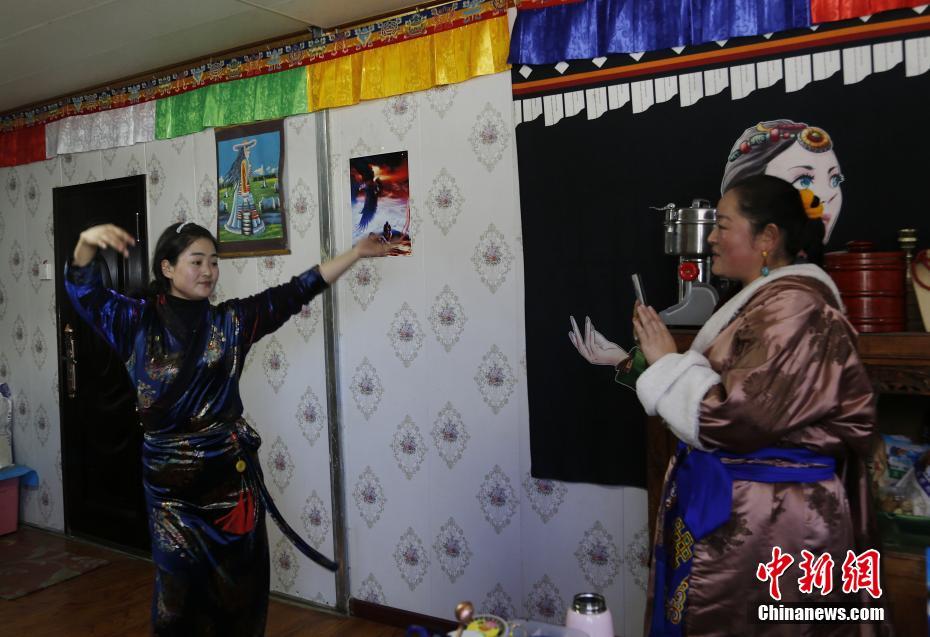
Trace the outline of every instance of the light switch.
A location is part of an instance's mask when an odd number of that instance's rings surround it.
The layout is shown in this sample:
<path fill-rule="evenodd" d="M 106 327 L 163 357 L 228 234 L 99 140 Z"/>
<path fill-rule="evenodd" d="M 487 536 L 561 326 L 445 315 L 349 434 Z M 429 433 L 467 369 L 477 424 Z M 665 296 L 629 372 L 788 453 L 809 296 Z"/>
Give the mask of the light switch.
<path fill-rule="evenodd" d="M 53 280 L 53 266 L 47 261 L 49 260 L 44 260 L 42 264 L 40 280 Z"/>

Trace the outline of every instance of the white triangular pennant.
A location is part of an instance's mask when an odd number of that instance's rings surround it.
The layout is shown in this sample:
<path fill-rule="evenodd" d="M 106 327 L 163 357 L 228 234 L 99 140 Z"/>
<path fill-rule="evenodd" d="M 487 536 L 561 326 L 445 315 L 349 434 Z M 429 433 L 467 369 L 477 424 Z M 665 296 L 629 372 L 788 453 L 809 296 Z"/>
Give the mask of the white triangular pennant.
<path fill-rule="evenodd" d="M 634 53 L 629 53 L 629 54 L 634 60 L 638 62 L 644 54 L 646 52 L 632 52 Z"/>
<path fill-rule="evenodd" d="M 721 47 L 725 46 L 728 40 L 726 39 L 722 40 L 716 40 L 715 43 L 720 47 Z"/>
<path fill-rule="evenodd" d="M 773 33 L 772 32 L 763 34 L 764 39 L 769 39 L 772 37 Z"/>
<path fill-rule="evenodd" d="M 592 63 L 599 68 L 601 68 L 608 58 L 604 57 L 598 57 L 592 59 Z"/>
<path fill-rule="evenodd" d="M 685 47 L 683 46 L 678 46 L 674 47 L 671 47 L 673 51 L 677 54 L 679 54 L 683 51 Z"/>
<path fill-rule="evenodd" d="M 565 70 L 569 69 L 569 65 L 565 62 L 563 61 L 559 61 L 554 67 L 556 71 L 560 74 L 564 74 Z"/>
<path fill-rule="evenodd" d="M 524 65 L 518 70 L 519 74 L 523 76 L 525 80 L 529 77 L 532 72 L 532 68 L 526 65 Z"/>

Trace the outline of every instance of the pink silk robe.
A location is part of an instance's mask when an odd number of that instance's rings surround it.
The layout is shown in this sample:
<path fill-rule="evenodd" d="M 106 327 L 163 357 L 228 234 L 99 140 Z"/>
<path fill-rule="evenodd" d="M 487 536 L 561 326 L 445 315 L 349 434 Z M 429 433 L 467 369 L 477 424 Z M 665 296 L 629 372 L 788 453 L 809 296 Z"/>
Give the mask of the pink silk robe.
<path fill-rule="evenodd" d="M 684 634 L 705 636 L 786 635 L 870 635 L 882 632 L 875 624 L 761 624 L 750 621 L 758 604 L 773 603 L 767 584 L 756 578 L 757 565 L 771 560 L 775 544 L 796 560 L 780 578 L 782 601 L 813 601 L 846 605 L 879 605 L 866 594 L 842 594 L 842 565 L 849 548 L 857 553 L 876 546 L 865 462 L 877 441 L 873 391 L 856 349 L 856 335 L 827 285 L 809 276 L 786 276 L 760 287 L 703 352 L 720 379 L 705 395 L 699 406 L 699 441 L 704 448 L 744 453 L 771 446 L 802 447 L 837 459 L 837 476 L 827 481 L 808 483 L 768 483 L 734 480 L 730 522 L 694 544 Z M 817 588 L 808 597 L 799 592 L 801 549 L 820 555 L 829 551 L 834 561 L 833 592 L 824 599 Z M 650 575 L 647 627 L 651 616 L 653 571 Z M 661 542 L 663 510 L 660 506 L 656 540 Z"/>

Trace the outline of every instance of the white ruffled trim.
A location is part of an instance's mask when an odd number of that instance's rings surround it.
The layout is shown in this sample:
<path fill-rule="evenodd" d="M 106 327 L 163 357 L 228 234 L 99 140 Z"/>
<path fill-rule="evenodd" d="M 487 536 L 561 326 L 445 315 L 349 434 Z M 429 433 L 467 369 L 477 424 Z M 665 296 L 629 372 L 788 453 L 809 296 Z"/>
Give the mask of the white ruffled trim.
<path fill-rule="evenodd" d="M 720 377 L 710 366 L 708 359 L 696 351 L 690 350 L 682 354 L 668 354 L 662 357 L 638 377 L 636 385 L 637 396 L 649 416 L 660 415 L 677 437 L 691 446 L 705 450 L 699 439 L 699 415 L 700 405 L 707 392 L 720 381 Z"/>

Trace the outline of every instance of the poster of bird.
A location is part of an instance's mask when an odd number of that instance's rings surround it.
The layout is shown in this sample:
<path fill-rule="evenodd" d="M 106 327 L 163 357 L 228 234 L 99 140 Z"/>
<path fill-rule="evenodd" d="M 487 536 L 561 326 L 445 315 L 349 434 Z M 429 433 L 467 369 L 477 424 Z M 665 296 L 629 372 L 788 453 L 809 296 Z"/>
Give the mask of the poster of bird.
<path fill-rule="evenodd" d="M 409 246 L 411 242 L 410 231 L 411 216 L 410 209 L 410 192 L 407 150 L 350 159 L 350 201 L 353 222 L 352 244 L 371 233 L 379 234 L 390 242 Z"/>

